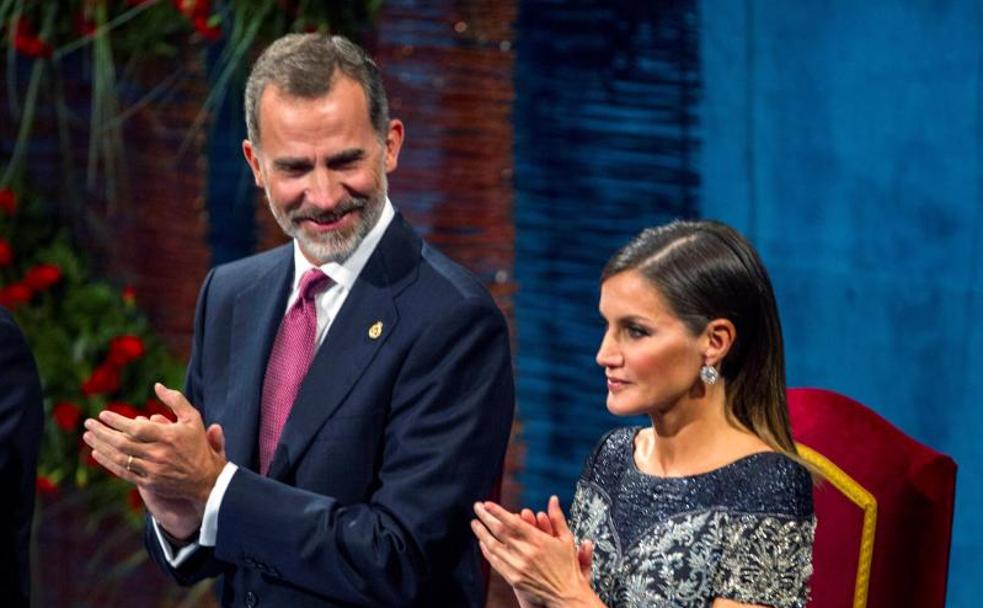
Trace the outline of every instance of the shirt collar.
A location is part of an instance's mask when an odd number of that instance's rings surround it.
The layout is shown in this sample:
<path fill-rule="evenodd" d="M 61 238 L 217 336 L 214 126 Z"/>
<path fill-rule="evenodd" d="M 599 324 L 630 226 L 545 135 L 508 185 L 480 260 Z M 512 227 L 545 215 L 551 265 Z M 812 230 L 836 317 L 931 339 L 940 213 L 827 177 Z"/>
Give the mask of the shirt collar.
<path fill-rule="evenodd" d="M 387 196 L 380 216 L 375 225 L 369 232 L 351 255 L 343 263 L 329 262 L 317 267 L 333 281 L 348 290 L 352 289 L 361 271 L 374 251 L 395 215 L 395 210 Z M 298 289 L 301 278 L 309 270 L 315 267 L 303 254 L 296 239 L 293 242 L 295 272 L 292 284 L 292 293 Z"/>

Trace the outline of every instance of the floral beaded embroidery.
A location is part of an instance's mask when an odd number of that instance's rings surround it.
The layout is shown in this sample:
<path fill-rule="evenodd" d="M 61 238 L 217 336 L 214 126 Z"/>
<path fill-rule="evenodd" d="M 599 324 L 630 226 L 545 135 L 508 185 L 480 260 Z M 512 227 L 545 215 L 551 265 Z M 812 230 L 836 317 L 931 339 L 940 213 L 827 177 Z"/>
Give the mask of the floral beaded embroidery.
<path fill-rule="evenodd" d="M 783 608 L 803 608 L 808 600 L 808 581 L 812 573 L 811 558 L 815 519 L 811 512 L 811 492 L 807 473 L 794 470 L 798 465 L 773 454 L 752 460 L 729 471 L 730 465 L 719 470 L 719 474 L 693 477 L 694 483 L 671 482 L 670 487 L 657 479 L 648 479 L 624 461 L 626 440 L 635 436 L 628 430 L 612 433 L 580 479 L 570 513 L 571 527 L 578 542 L 588 539 L 594 542 L 593 585 L 600 598 L 611 608 L 660 607 L 709 607 L 716 597 Z M 808 489 L 810 493 L 786 513 L 747 508 L 768 506 L 768 497 L 741 496 L 748 504 L 713 504 L 713 498 L 731 493 L 729 474 L 740 475 L 742 466 L 769 467 L 776 464 L 793 474 L 777 477 L 792 480 L 783 490 L 794 496 Z M 660 495 L 669 488 L 670 509 L 640 509 L 626 501 L 660 503 Z M 632 513 L 631 521 L 617 521 L 618 514 Z M 621 464 L 624 471 L 614 475 L 612 467 Z M 672 510 L 672 505 L 686 505 L 686 510 Z M 591 473 L 601 467 L 598 476 Z"/>

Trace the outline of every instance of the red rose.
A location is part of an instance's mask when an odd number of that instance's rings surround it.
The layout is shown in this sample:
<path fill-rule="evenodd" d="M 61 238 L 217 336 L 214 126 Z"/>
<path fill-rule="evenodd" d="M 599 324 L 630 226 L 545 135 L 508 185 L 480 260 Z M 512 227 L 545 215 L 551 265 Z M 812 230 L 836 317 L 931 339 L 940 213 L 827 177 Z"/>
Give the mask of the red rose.
<path fill-rule="evenodd" d="M 41 39 L 34 33 L 33 29 L 27 21 L 23 19 L 19 19 L 16 24 L 14 42 L 15 49 L 25 55 L 33 57 L 51 57 L 53 49 L 50 44 Z"/>
<path fill-rule="evenodd" d="M 176 422 L 177 418 L 173 411 L 160 401 L 156 399 L 147 399 L 144 410 L 148 418 L 156 414 L 162 415 L 167 418 L 172 422 Z"/>
<path fill-rule="evenodd" d="M 2 188 L 0 191 L 0 209 L 4 210 L 9 215 L 14 215 L 17 204 L 16 197 L 13 192 L 13 191 L 7 188 Z"/>
<path fill-rule="evenodd" d="M 135 290 L 132 286 L 128 285 L 122 289 L 121 294 L 121 298 L 124 303 L 128 305 L 134 305 L 136 300 L 136 295 Z"/>
<path fill-rule="evenodd" d="M 58 492 L 58 486 L 49 477 L 42 475 L 36 476 L 36 489 L 39 494 L 44 497 L 54 497 Z"/>
<path fill-rule="evenodd" d="M 52 415 L 57 425 L 64 430 L 69 432 L 76 429 L 82 414 L 81 408 L 74 403 L 68 402 L 62 402 L 55 405 L 52 411 Z"/>
<path fill-rule="evenodd" d="M 140 415 L 140 412 L 131 404 L 123 402 L 112 402 L 107 404 L 106 409 L 116 413 L 127 418 L 135 418 Z"/>
<path fill-rule="evenodd" d="M 145 349 L 142 341 L 138 336 L 128 335 L 115 337 L 110 343 L 107 358 L 108 362 L 118 367 L 125 365 L 143 355 Z"/>
<path fill-rule="evenodd" d="M 128 506 L 133 512 L 140 512 L 143 508 L 143 502 L 138 490 L 134 487 L 129 490 L 126 498 Z"/>
<path fill-rule="evenodd" d="M 10 310 L 13 310 L 20 306 L 29 302 L 33 296 L 33 291 L 28 287 L 20 283 L 16 283 L 2 288 L 0 288 L 0 306 L 4 306 Z"/>
<path fill-rule="evenodd" d="M 83 384 L 81 388 L 83 394 L 87 396 L 96 394 L 111 393 L 117 391 L 120 385 L 120 376 L 118 368 L 109 363 L 104 362 L 95 368 L 90 376 Z"/>
<path fill-rule="evenodd" d="M 7 241 L 0 239 L 0 267 L 7 266 L 12 262 L 13 258 L 13 251 L 11 247 Z"/>
<path fill-rule="evenodd" d="M 50 287 L 59 281 L 62 277 L 62 272 L 59 266 L 51 264 L 38 264 L 27 271 L 22 282 L 34 291 L 42 291 Z"/>

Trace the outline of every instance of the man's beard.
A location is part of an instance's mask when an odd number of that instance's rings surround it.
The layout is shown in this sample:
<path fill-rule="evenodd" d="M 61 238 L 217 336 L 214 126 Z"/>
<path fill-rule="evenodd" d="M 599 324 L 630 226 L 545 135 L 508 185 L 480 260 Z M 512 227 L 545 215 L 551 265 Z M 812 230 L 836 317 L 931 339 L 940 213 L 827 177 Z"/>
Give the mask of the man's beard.
<path fill-rule="evenodd" d="M 384 208 L 386 187 L 384 175 L 382 186 L 369 196 L 359 197 L 350 197 L 342 201 L 332 211 L 323 211 L 303 205 L 291 211 L 284 211 L 272 202 L 271 193 L 267 190 L 267 199 L 271 212 L 285 234 L 296 239 L 302 251 L 320 266 L 329 262 L 343 263 L 352 254 L 378 221 Z M 347 213 L 359 213 L 360 217 L 352 225 L 336 230 L 312 235 L 300 228 L 299 223 L 304 220 L 312 220 L 325 223 L 335 221 L 342 217 Z"/>

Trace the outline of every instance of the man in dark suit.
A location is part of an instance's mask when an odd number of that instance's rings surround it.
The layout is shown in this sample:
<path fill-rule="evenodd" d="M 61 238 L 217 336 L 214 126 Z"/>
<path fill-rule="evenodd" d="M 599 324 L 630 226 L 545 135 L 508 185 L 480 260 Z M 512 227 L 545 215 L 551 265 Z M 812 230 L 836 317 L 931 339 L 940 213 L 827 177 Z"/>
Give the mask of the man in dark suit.
<path fill-rule="evenodd" d="M 158 385 L 158 396 L 175 411 L 178 421 L 127 419 L 106 411 L 86 424 L 94 456 L 112 472 L 138 485 L 151 516 L 146 537 L 152 556 L 183 584 L 223 574 L 222 602 L 229 606 L 481 606 L 484 588 L 478 552 L 468 529 L 471 504 L 492 492 L 499 478 L 513 413 L 513 388 L 507 327 L 491 297 L 470 274 L 425 244 L 393 208 L 386 195 L 386 174 L 395 169 L 403 137 L 403 124 L 389 118 L 379 72 L 363 50 L 342 38 L 312 34 L 285 36 L 265 51 L 253 68 L 246 91 L 247 138 L 242 151 L 278 222 L 293 239 L 291 244 L 214 269 L 205 280 L 197 306 L 194 343 L 184 395 Z"/>
<path fill-rule="evenodd" d="M 0 306 L 0 497 L 0 600 L 0 606 L 27 607 L 29 603 L 30 580 L 29 563 L 29 546 L 35 494 L 36 467 L 43 424 L 42 393 L 38 374 L 33 357 L 21 332 L 7 311 Z"/>

